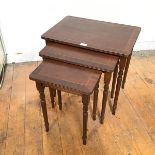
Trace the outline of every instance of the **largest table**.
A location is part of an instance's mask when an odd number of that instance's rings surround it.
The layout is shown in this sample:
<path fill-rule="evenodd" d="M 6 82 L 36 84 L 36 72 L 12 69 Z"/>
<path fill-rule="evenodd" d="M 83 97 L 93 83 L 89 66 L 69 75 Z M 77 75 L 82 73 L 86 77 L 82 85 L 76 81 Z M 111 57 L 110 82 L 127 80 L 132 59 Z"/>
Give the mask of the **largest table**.
<path fill-rule="evenodd" d="M 119 67 L 118 78 L 117 75 L 117 68 L 113 76 L 112 92 L 111 96 L 113 97 L 113 95 L 115 88 L 116 78 L 117 76 L 117 81 L 115 94 L 113 108 L 112 113 L 115 114 L 120 89 L 122 83 L 122 88 L 124 88 L 131 57 L 134 45 L 137 39 L 141 29 L 140 27 L 133 26 L 114 23 L 107 22 L 88 19 L 80 18 L 78 17 L 68 16 L 63 19 L 57 24 L 42 35 L 42 38 L 46 40 L 46 42 L 51 41 L 58 42 L 63 44 L 67 44 L 73 46 L 79 47 L 80 48 L 84 48 L 98 52 L 108 53 L 109 54 L 118 56 L 120 60 L 119 61 Z M 124 75 L 123 77 L 123 73 L 124 71 Z"/>

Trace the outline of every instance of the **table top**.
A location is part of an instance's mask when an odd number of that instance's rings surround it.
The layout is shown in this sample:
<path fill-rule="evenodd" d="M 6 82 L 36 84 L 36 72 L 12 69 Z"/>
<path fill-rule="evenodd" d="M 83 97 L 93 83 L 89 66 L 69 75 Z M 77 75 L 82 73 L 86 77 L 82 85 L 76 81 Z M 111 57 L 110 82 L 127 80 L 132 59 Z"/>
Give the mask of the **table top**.
<path fill-rule="evenodd" d="M 49 42 L 40 52 L 39 55 L 44 58 L 57 60 L 65 62 L 90 68 L 108 72 L 113 72 L 118 61 L 118 58 L 119 57 L 108 54 L 92 51 L 85 49 L 80 48 L 62 44 L 53 42 Z"/>
<path fill-rule="evenodd" d="M 91 94 L 100 78 L 101 74 L 101 72 L 99 71 L 70 64 L 54 60 L 49 60 L 51 61 L 43 61 L 30 75 L 30 79 L 33 80 L 40 82 L 48 86 L 49 85 L 53 86 L 56 89 L 58 89 L 71 92 L 73 93 L 82 94 Z"/>
<path fill-rule="evenodd" d="M 141 30 L 141 28 L 139 27 L 120 24 L 107 22 L 88 19 L 80 18 L 78 17 L 68 16 L 63 19 L 57 24 L 42 35 L 42 38 L 46 40 L 54 41 L 79 47 L 93 50 L 111 54 L 128 57 L 130 53 L 131 53 L 135 43 Z"/>

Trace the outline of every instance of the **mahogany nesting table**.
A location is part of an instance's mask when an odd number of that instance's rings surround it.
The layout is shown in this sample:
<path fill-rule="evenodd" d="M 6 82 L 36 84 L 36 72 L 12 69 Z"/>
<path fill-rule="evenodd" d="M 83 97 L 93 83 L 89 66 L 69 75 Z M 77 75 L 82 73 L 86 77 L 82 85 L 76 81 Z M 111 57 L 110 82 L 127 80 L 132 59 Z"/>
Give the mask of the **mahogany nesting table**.
<path fill-rule="evenodd" d="M 40 94 L 40 97 L 42 109 L 45 125 L 46 131 L 50 130 L 49 129 L 48 117 L 47 113 L 45 97 L 44 90 L 45 86 L 49 87 L 51 89 L 56 89 L 60 91 L 58 92 L 64 91 L 82 96 L 83 108 L 83 144 L 86 145 L 87 133 L 87 129 L 88 111 L 88 107 L 90 96 L 90 94 L 94 91 L 96 91 L 97 93 L 96 95 L 98 96 L 98 87 L 99 80 L 101 75 L 100 71 L 90 69 L 62 62 L 53 60 L 49 60 L 51 61 L 44 61 L 29 75 L 30 79 L 35 81 L 36 82 L 36 86 Z M 59 99 L 59 109 L 61 105 L 61 96 Z M 93 97 L 95 98 L 96 105 L 97 103 L 97 97 Z"/>
<path fill-rule="evenodd" d="M 67 16 L 57 24 L 42 35 L 42 38 L 45 39 L 47 45 L 51 42 L 57 42 L 62 44 L 66 44 L 72 46 L 80 48 L 92 50 L 96 52 L 97 53 L 106 53 L 108 54 L 117 56 L 119 59 L 119 63 L 115 70 L 114 74 L 113 75 L 113 79 L 111 95 L 112 99 L 114 97 L 114 102 L 113 107 L 112 113 L 115 114 L 115 110 L 116 110 L 119 93 L 122 84 L 122 88 L 124 88 L 131 57 L 133 48 L 136 41 L 140 32 L 141 28 L 134 26 L 112 23 L 108 22 L 100 21 L 93 20 L 70 16 Z M 115 90 L 115 86 L 116 84 L 116 92 Z M 116 78 L 117 80 L 117 84 L 114 83 L 116 83 Z M 113 95 L 115 91 L 115 96 Z M 118 78 L 117 75 L 117 71 L 118 73 Z M 123 75 L 123 80 L 122 78 Z"/>

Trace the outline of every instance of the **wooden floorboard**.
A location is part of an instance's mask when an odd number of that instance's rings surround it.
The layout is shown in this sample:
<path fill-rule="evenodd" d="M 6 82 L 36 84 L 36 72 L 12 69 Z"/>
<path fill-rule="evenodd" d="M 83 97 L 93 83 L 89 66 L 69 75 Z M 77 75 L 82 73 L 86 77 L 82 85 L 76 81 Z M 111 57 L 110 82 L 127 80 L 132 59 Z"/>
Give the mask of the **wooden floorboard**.
<path fill-rule="evenodd" d="M 117 111 L 115 116 L 111 114 L 109 104 L 107 104 L 104 125 L 99 123 L 103 86 L 103 75 L 101 79 L 98 105 L 97 112 L 97 121 L 92 121 L 92 101 L 93 97 L 92 95 L 89 107 L 88 130 L 88 140 L 86 146 L 82 145 L 82 107 L 81 98 L 82 97 L 62 92 L 63 106 L 62 112 L 58 109 L 57 98 L 55 98 L 56 105 L 54 109 L 51 106 L 49 92 L 47 88 L 45 90 L 50 128 L 48 133 L 45 131 L 41 108 L 39 102 L 39 96 L 34 82 L 29 80 L 29 73 L 41 63 L 39 62 L 21 63 L 17 64 L 8 65 L 4 81 L 3 87 L 0 91 L 0 155 L 10 155 L 14 154 L 21 155 L 74 155 L 103 155 L 155 155 L 155 75 L 155 54 L 153 55 L 134 55 L 132 58 L 126 84 L 124 90 L 121 90 L 119 98 Z M 109 98 L 108 103 L 114 102 Z"/>
<path fill-rule="evenodd" d="M 14 67 L 12 86 L 11 100 L 10 104 L 9 113 L 8 128 L 7 133 L 6 148 L 5 153 L 8 154 L 22 154 L 24 153 L 25 141 L 25 70 L 29 68 L 25 67 L 25 64 L 16 64 L 18 65 L 13 65 Z"/>
<path fill-rule="evenodd" d="M 7 137 L 8 124 L 8 120 L 10 119 L 8 119 L 11 99 L 12 87 L 13 70 L 13 65 L 8 65 L 6 70 L 4 84 L 3 82 L 3 87 L 0 91 L 0 154 L 5 154 L 6 142 L 8 135 Z"/>
<path fill-rule="evenodd" d="M 29 73 L 35 69 L 37 65 L 37 63 L 28 63 L 27 62 L 26 67 L 29 68 L 25 73 L 25 85 L 26 83 L 25 90 L 25 97 L 26 95 L 25 104 L 26 104 L 25 107 L 25 153 L 26 155 L 35 154 L 42 155 L 43 153 L 43 145 L 42 126 L 42 121 L 40 105 L 39 104 L 38 93 L 35 87 L 35 83 L 34 82 L 29 80 Z"/>

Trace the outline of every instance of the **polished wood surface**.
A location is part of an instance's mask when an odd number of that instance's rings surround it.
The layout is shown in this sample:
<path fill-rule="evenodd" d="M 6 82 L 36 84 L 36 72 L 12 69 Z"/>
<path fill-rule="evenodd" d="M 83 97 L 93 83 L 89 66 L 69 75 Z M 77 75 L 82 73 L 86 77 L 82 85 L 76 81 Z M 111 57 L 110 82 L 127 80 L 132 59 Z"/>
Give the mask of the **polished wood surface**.
<path fill-rule="evenodd" d="M 57 24 L 42 35 L 42 38 L 45 39 L 47 45 L 50 42 L 56 42 L 64 44 L 67 44 L 76 47 L 84 48 L 89 49 L 103 53 L 107 53 L 112 55 L 116 55 L 120 58 L 119 65 L 119 69 L 117 83 L 116 85 L 116 79 L 113 83 L 112 92 L 115 92 L 113 110 L 113 112 L 111 113 L 115 114 L 118 99 L 121 85 L 123 89 L 126 81 L 126 79 L 131 57 L 130 57 L 132 53 L 134 45 L 138 37 L 141 30 L 141 28 L 139 27 L 107 22 L 94 20 L 76 17 L 70 16 L 68 16 L 63 19 Z M 115 84 L 116 86 L 116 92 L 115 89 Z"/>
<path fill-rule="evenodd" d="M 90 95 L 93 91 L 100 77 L 102 72 L 95 70 L 74 65 L 65 63 L 63 62 L 52 60 L 48 61 L 45 61 L 40 64 L 30 75 L 30 79 L 36 81 L 41 81 L 41 84 L 43 81 L 46 87 L 46 84 L 52 87 L 57 89 L 60 88 L 60 90 L 64 90 L 73 93 L 77 93 Z"/>
<path fill-rule="evenodd" d="M 45 87 L 42 83 L 38 82 L 36 82 L 36 87 L 39 92 L 40 96 L 40 101 L 42 109 L 44 119 L 46 131 L 47 133 L 49 130 L 49 125 L 48 120 L 47 109 L 46 104 L 45 95 L 44 91 Z"/>
<path fill-rule="evenodd" d="M 103 77 L 101 77 L 100 85 L 99 99 L 97 110 L 97 116 L 96 121 L 93 121 L 91 114 L 92 110 L 93 96 L 91 96 L 88 112 L 88 142 L 86 146 L 83 147 L 81 137 L 83 131 L 79 132 L 82 126 L 82 120 L 81 109 L 82 111 L 81 98 L 78 96 L 66 93 L 62 93 L 63 103 L 62 111 L 59 111 L 58 105 L 56 104 L 54 109 L 52 109 L 49 90 L 45 87 L 46 100 L 51 131 L 49 129 L 48 135 L 44 130 L 44 125 L 40 108 L 38 93 L 35 86 L 35 83 L 28 78 L 29 74 L 35 69 L 38 64 L 37 62 L 14 64 L 8 65 L 6 69 L 6 74 L 3 86 L 0 90 L 0 144 L 0 154 L 18 154 L 22 155 L 27 154 L 35 155 L 42 154 L 46 155 L 51 154 L 63 155 L 68 154 L 82 155 L 83 154 L 90 155 L 101 154 L 110 155 L 120 155 L 129 154 L 143 155 L 154 154 L 155 150 L 155 126 L 154 121 L 155 117 L 154 113 L 155 109 L 155 102 L 154 98 L 155 90 L 155 54 L 150 56 L 149 55 L 147 50 L 147 57 L 143 53 L 139 56 L 132 55 L 131 64 L 128 73 L 128 79 L 126 83 L 126 89 L 120 91 L 119 102 L 116 116 L 112 115 L 108 104 L 107 104 L 105 116 L 104 125 L 100 125 L 98 114 L 100 111 L 102 101 L 103 81 Z"/>
<path fill-rule="evenodd" d="M 55 98 L 54 93 L 54 89 L 53 89 L 49 87 L 50 96 L 51 100 L 52 107 L 53 109 L 55 105 L 54 96 Z"/>
<path fill-rule="evenodd" d="M 88 111 L 88 106 L 90 99 L 90 95 L 95 89 L 98 84 L 102 72 L 74 65 L 65 63 L 59 61 L 51 60 L 49 61 L 44 61 L 31 73 L 29 77 L 30 79 L 35 81 L 36 83 L 37 90 L 39 91 L 42 110 L 45 124 L 46 131 L 49 131 L 49 127 L 46 103 L 44 90 L 45 86 L 49 87 L 53 89 L 58 90 L 58 99 L 59 109 L 62 110 L 62 104 L 61 91 L 64 91 L 77 94 L 78 95 L 82 96 L 83 110 L 83 134 L 82 138 L 83 140 L 83 144 L 86 145 L 87 137 L 87 131 Z M 95 101 L 96 107 L 97 105 L 97 97 L 95 97 Z M 105 99 L 105 103 L 106 105 L 107 98 L 106 98 L 108 94 L 107 93 Z M 99 95 L 95 93 L 95 96 Z"/>
<path fill-rule="evenodd" d="M 126 25 L 107 22 L 88 19 L 80 18 L 78 17 L 68 16 L 63 19 L 57 24 L 42 35 L 42 38 L 46 40 L 54 41 L 62 43 L 76 46 L 89 49 L 96 50 L 101 52 L 113 54 L 121 56 L 129 56 L 136 41 L 141 29 L 139 27 Z"/>
<path fill-rule="evenodd" d="M 114 94 L 116 83 L 118 71 L 118 64 L 120 63 L 118 63 L 115 68 L 114 70 L 112 83 L 111 96 L 112 99 L 114 96 Z"/>
<path fill-rule="evenodd" d="M 58 99 L 59 110 L 62 110 L 62 101 L 61 92 L 62 91 L 58 90 L 57 89 Z"/>
<path fill-rule="evenodd" d="M 125 68 L 123 77 L 122 86 L 123 90 L 124 88 L 124 87 L 126 80 L 127 75 L 129 67 L 132 54 L 133 53 L 131 53 L 126 60 Z"/>
<path fill-rule="evenodd" d="M 96 116 L 97 106 L 98 98 L 99 86 L 99 82 L 98 82 L 94 90 L 94 94 L 93 103 L 93 120 L 96 120 Z"/>
<path fill-rule="evenodd" d="M 105 73 L 104 78 L 104 85 L 103 90 L 104 88 L 103 93 L 103 98 L 102 103 L 101 116 L 100 121 L 103 125 L 103 123 L 105 112 L 107 100 L 108 97 L 109 85 L 111 78 L 111 73 Z"/>
<path fill-rule="evenodd" d="M 115 93 L 114 101 L 112 113 L 113 114 L 115 115 L 116 110 L 117 106 L 117 102 L 119 97 L 120 89 L 121 87 L 123 74 L 125 66 L 126 59 L 122 57 L 120 58 L 119 67 L 119 71 L 117 79 L 117 83 Z"/>
<path fill-rule="evenodd" d="M 69 63 L 73 64 L 90 68 L 103 71 L 109 72 L 113 72 L 118 60 L 118 57 L 102 53 L 96 52 L 90 50 L 82 49 L 75 47 L 52 42 L 48 42 L 46 46 L 40 51 L 39 55 L 45 59 L 45 58 L 49 59 L 53 59 Z"/>

